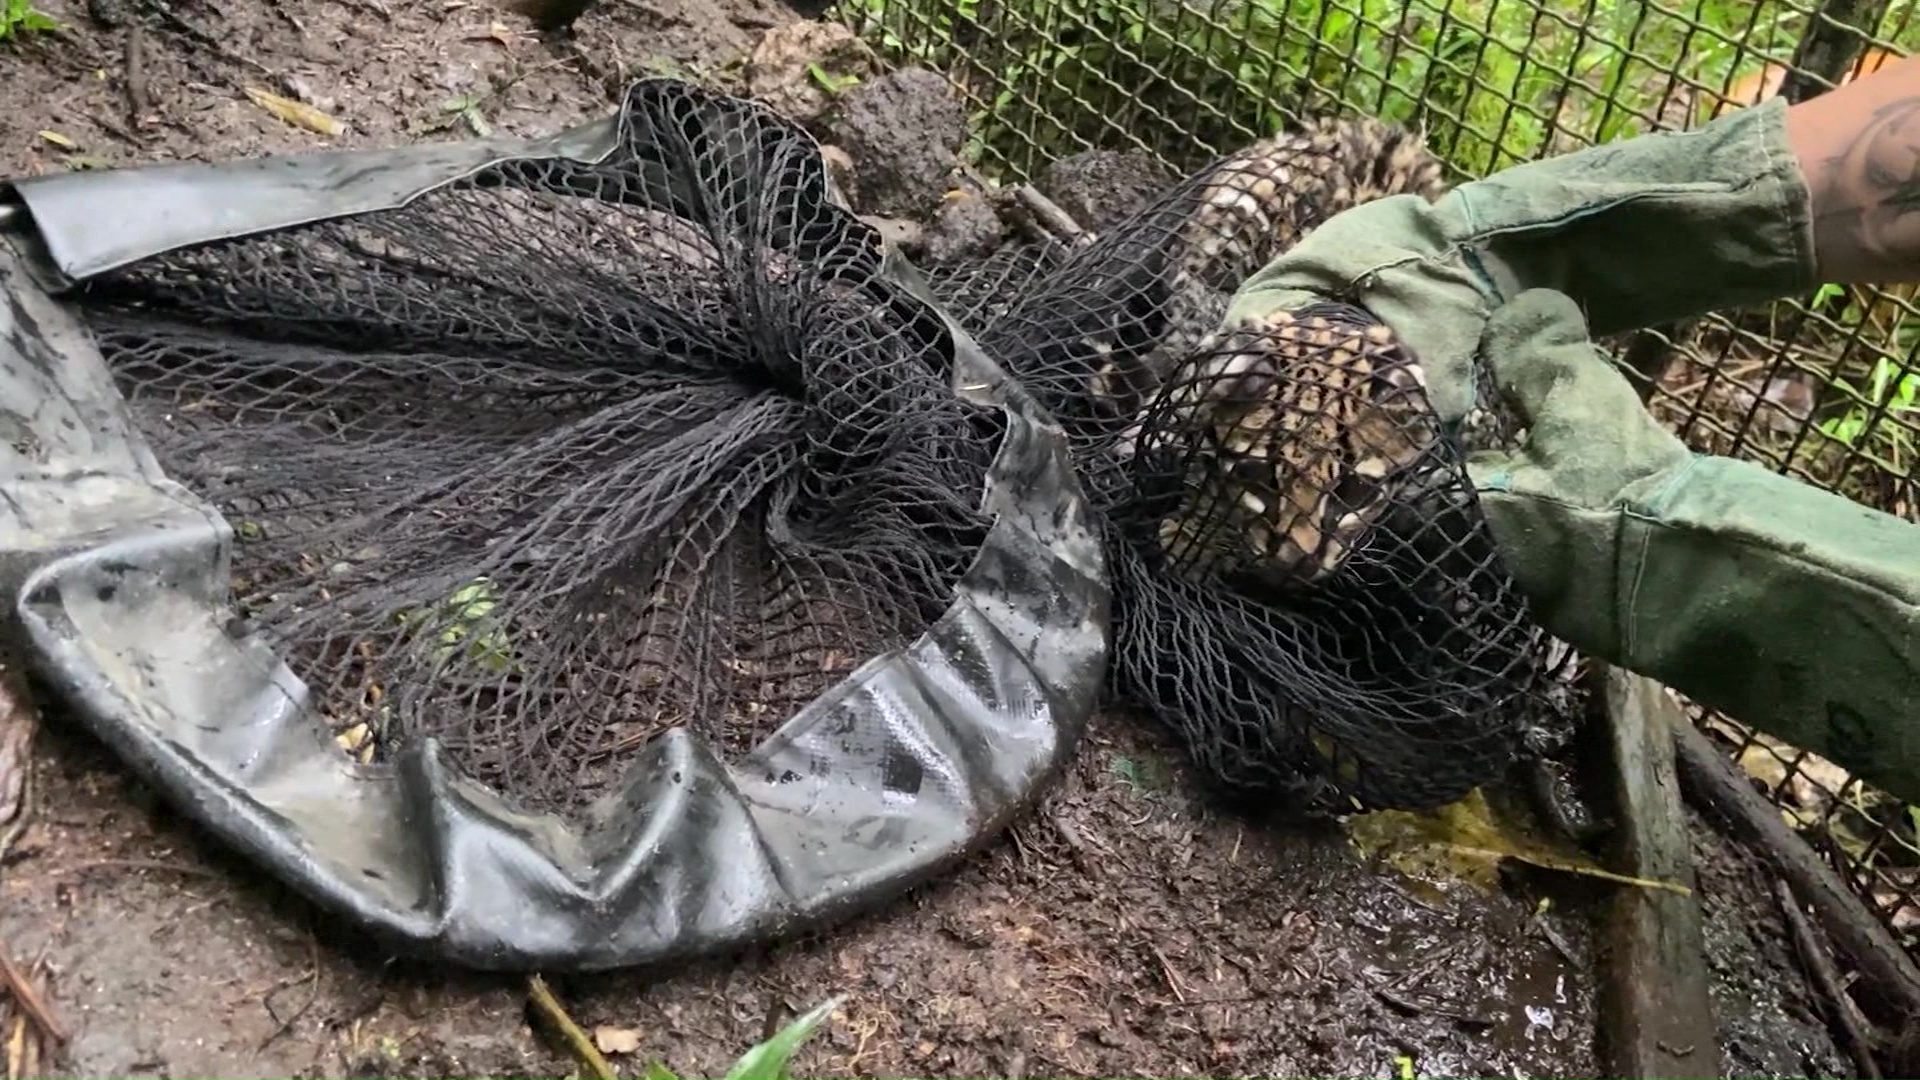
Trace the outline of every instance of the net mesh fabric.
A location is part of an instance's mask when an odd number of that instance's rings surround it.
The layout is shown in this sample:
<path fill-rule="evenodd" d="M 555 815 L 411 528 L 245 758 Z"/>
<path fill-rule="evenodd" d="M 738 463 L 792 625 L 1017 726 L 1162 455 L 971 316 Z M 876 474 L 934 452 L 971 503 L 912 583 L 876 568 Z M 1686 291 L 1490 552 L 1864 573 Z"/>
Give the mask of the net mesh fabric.
<path fill-rule="evenodd" d="M 401 208 L 182 251 L 141 262 L 91 288 L 91 320 L 118 382 L 168 474 L 217 504 L 236 533 L 232 606 L 281 647 L 344 747 L 365 761 L 431 734 L 470 775 L 535 807 L 574 808 L 617 779 L 626 754 L 669 725 L 688 724 L 723 750 L 742 751 L 875 653 L 909 642 L 943 611 L 990 524 L 979 506 L 999 420 L 951 391 L 952 338 L 937 313 L 883 276 L 880 238 L 833 200 L 815 145 L 796 128 L 758 105 L 659 80 L 636 86 L 622 113 L 617 151 L 601 163 L 509 160 Z"/>
<path fill-rule="evenodd" d="M 989 268 L 944 270 L 933 278 L 988 350 L 1061 420 L 1106 529 L 1116 609 L 1112 694 L 1169 724 L 1210 778 L 1232 796 L 1304 809 L 1432 808 L 1500 776 L 1522 751 L 1550 748 L 1566 736 L 1567 698 L 1552 685 L 1554 643 L 1536 628 L 1502 567 L 1463 466 L 1465 450 L 1510 439 L 1511 418 L 1483 410 L 1449 431 L 1424 396 L 1425 374 L 1400 341 L 1362 309 L 1332 302 L 1298 314 L 1224 325 L 1231 295 L 1250 275 L 1330 216 L 1375 197 L 1442 192 L 1440 166 L 1410 133 L 1369 120 L 1322 120 L 1216 160 L 1101 236 L 1030 248 Z"/>
<path fill-rule="evenodd" d="M 534 806 L 570 808 L 601 790 L 649 735 L 682 723 L 737 754 L 875 653 L 907 642 L 939 614 L 986 532 L 979 499 L 1001 430 L 997 415 L 954 396 L 947 324 L 883 273 L 881 240 L 833 199 L 817 149 L 798 129 L 756 105 L 663 79 L 630 92 L 613 156 L 599 164 L 511 160 L 397 209 L 173 253 L 133 265 L 91 289 L 92 320 L 121 386 L 170 474 L 218 504 L 237 533 L 233 606 L 283 647 L 347 750 L 366 760 L 431 734 L 476 778 Z M 1208 774 L 1233 793 L 1336 808 L 1437 806 L 1496 776 L 1540 715 L 1544 648 L 1498 564 L 1460 463 L 1466 432 L 1441 430 L 1425 400 L 1419 363 L 1362 311 L 1337 305 L 1255 324 L 1221 325 L 1234 289 L 1319 222 L 1368 198 L 1440 191 L 1440 168 L 1409 133 L 1367 121 L 1327 120 L 1258 143 L 1212 164 L 1106 231 L 929 270 L 928 283 L 949 314 L 1061 422 L 1106 536 L 1116 608 L 1112 694 L 1170 724 Z"/>

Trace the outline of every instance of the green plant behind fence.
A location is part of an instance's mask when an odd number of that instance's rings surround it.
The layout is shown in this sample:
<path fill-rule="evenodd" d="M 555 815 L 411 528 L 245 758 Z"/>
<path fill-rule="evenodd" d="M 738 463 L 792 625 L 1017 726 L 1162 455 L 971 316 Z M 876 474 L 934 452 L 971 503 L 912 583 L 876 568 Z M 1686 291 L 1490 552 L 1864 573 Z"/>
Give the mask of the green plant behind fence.
<path fill-rule="evenodd" d="M 1789 61 L 1813 18 L 1805 5 L 1785 2 L 1596 0 L 1562 6 L 1529 0 L 849 0 L 847 17 L 896 59 L 922 63 L 955 77 L 975 108 L 977 164 L 989 172 L 1022 179 L 1048 160 L 1094 146 L 1138 148 L 1183 164 L 1274 131 L 1284 117 L 1338 108 L 1425 126 L 1436 149 L 1464 174 L 1478 175 L 1543 154 L 1696 118 L 1743 78 L 1757 76 L 1768 61 Z M 1881 45 L 1910 48 L 1920 44 L 1909 3 L 1900 3 L 1874 28 Z"/>

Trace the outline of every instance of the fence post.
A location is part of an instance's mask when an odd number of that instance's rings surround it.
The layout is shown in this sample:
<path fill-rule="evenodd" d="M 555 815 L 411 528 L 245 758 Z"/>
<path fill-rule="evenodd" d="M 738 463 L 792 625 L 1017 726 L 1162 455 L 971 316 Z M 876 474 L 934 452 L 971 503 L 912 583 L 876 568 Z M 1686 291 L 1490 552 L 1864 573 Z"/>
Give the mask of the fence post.
<path fill-rule="evenodd" d="M 1791 60 L 1779 93 L 1791 103 L 1798 103 L 1839 85 L 1877 31 L 1890 5 L 1890 0 L 1827 0 L 1810 13 L 1808 26 Z"/>

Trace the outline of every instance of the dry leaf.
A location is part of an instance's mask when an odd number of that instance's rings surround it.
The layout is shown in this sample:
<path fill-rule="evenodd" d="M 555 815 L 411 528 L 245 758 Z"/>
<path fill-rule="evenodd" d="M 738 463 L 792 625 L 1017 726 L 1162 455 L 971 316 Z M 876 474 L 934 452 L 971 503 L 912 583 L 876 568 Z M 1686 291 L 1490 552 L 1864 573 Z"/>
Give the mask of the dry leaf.
<path fill-rule="evenodd" d="M 1575 847 L 1548 838 L 1530 835 L 1517 823 L 1503 820 L 1478 788 L 1464 799 L 1427 813 L 1381 811 L 1355 816 L 1350 823 L 1349 840 L 1366 855 L 1379 854 L 1403 873 L 1415 879 L 1453 878 L 1491 889 L 1498 887 L 1497 864 L 1510 858 L 1548 870 L 1591 877 L 1620 884 L 1690 895 L 1690 889 L 1676 883 L 1621 874 L 1603 869 Z"/>
<path fill-rule="evenodd" d="M 606 1026 L 598 1026 L 593 1029 L 592 1037 L 596 1048 L 604 1054 L 617 1055 L 630 1054 L 639 1050 L 641 1039 L 638 1030 Z"/>
<path fill-rule="evenodd" d="M 79 149 L 79 144 L 74 140 L 59 132 L 51 130 L 41 130 L 36 133 L 44 141 L 61 149 L 69 151 L 75 151 Z"/>
<path fill-rule="evenodd" d="M 248 87 L 244 90 L 250 99 L 283 121 L 331 137 L 340 135 L 344 128 L 341 123 L 329 115 L 308 105 L 253 87 Z"/>
<path fill-rule="evenodd" d="M 29 1060 L 34 1045 L 29 1042 L 30 1031 L 26 1016 L 16 1017 L 12 1026 L 12 1034 L 7 1043 L 7 1077 L 12 1078 L 28 1076 Z"/>
<path fill-rule="evenodd" d="M 336 743 L 347 755 L 364 764 L 370 763 L 377 743 L 368 725 L 363 722 L 354 724 L 335 735 Z"/>

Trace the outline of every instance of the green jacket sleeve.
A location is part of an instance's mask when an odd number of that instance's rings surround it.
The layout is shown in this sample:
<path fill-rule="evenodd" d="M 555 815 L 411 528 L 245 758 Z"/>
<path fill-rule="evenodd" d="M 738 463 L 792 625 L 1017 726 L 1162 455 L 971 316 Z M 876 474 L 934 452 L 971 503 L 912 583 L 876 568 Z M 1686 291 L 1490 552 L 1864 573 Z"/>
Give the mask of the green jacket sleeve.
<path fill-rule="evenodd" d="M 1785 103 L 1776 99 L 1687 132 L 1641 136 L 1522 166 L 1461 186 L 1433 203 L 1410 195 L 1366 204 L 1334 217 L 1244 285 L 1229 318 L 1296 309 L 1325 296 L 1359 303 L 1391 327 L 1423 361 L 1430 398 L 1443 421 L 1456 422 L 1480 404 L 1476 374 L 1486 369 L 1530 426 L 1520 451 L 1476 454 L 1471 466 L 1492 529 L 1512 572 L 1545 627 L 1583 651 L 1640 672 L 1781 738 L 1823 754 L 1893 793 L 1920 800 L 1920 657 L 1916 657 L 1916 618 L 1920 616 L 1920 528 L 1749 464 L 1695 455 L 1656 423 L 1589 337 L 1794 295 L 1815 284 L 1810 197 L 1785 135 Z"/>
<path fill-rule="evenodd" d="M 1523 165 L 1456 188 L 1434 203 L 1410 194 L 1363 204 L 1330 220 L 1242 285 L 1228 318 L 1299 308 L 1312 297 L 1337 297 L 1361 304 L 1393 328 L 1419 356 L 1431 375 L 1429 393 L 1443 420 L 1455 421 L 1473 407 L 1472 363 L 1487 317 L 1495 307 L 1528 288 L 1554 288 L 1574 297 L 1600 335 L 1801 293 L 1814 286 L 1811 211 L 1808 189 L 1786 141 L 1785 102 L 1775 99 L 1691 131 L 1646 135 Z"/>
<path fill-rule="evenodd" d="M 1579 311 L 1563 294 L 1528 292 L 1491 315 L 1483 348 L 1499 389 L 1530 425 L 1523 449 L 1474 455 L 1469 468 L 1509 568 L 1547 629 L 1587 652 L 1648 676 L 1797 746 L 1817 752 L 1899 798 L 1920 803 L 1920 527 L 1746 462 L 1692 454 L 1644 411 L 1626 380 L 1592 346 Z"/>

